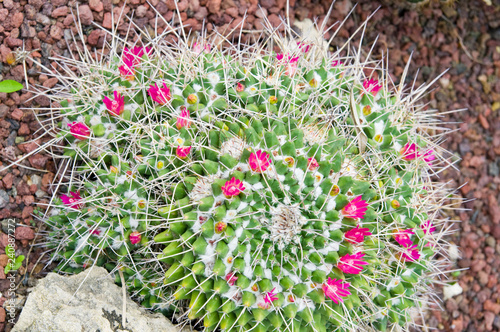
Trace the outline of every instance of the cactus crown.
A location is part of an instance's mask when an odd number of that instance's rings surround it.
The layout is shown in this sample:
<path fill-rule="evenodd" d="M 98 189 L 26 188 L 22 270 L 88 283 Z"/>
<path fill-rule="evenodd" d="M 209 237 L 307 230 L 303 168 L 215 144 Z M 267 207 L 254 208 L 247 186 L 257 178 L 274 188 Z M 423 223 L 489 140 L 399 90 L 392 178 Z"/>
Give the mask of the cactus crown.
<path fill-rule="evenodd" d="M 58 133 L 54 140 L 64 141 L 64 158 L 74 163 L 67 194 L 56 200 L 46 221 L 51 228 L 48 238 L 61 272 L 74 273 L 93 265 L 104 266 L 113 273 L 123 270 L 127 288 L 144 306 L 181 319 L 196 320 L 207 331 L 317 331 L 407 328 L 413 323 L 412 312 L 421 308 L 434 275 L 441 272 L 436 256 L 446 254 L 440 242 L 447 220 L 439 218 L 446 190 L 430 180 L 432 176 L 448 165 L 445 153 L 427 131 L 438 128 L 433 112 L 421 112 L 417 103 L 425 89 L 403 92 L 403 88 L 390 89 L 387 72 L 376 64 L 340 50 L 333 54 L 323 49 L 318 41 L 291 42 L 270 29 L 271 45 L 278 45 L 281 53 L 258 45 L 216 45 L 214 40 L 198 40 L 193 46 L 171 32 L 178 41 L 170 46 L 157 41 L 169 36 L 168 31 L 142 45 L 118 47 L 114 35 L 109 54 L 103 61 L 79 60 L 79 80 L 62 75 L 58 78 L 68 86 L 67 95 L 56 94 L 51 97 L 62 106 L 56 115 Z"/>

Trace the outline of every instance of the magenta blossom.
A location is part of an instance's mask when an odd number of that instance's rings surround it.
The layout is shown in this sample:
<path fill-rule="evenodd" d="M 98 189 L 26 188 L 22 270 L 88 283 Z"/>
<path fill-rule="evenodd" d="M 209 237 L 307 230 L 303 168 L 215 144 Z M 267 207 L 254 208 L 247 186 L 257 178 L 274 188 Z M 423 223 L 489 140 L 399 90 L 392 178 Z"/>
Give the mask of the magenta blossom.
<path fill-rule="evenodd" d="M 308 169 L 311 171 L 315 171 L 319 166 L 318 161 L 317 163 L 316 159 L 311 157 L 312 158 L 308 158 Z"/>
<path fill-rule="evenodd" d="M 332 63 L 332 65 L 330 66 L 334 67 L 339 66 L 343 64 L 344 63 L 339 60 L 333 60 Z"/>
<path fill-rule="evenodd" d="M 83 140 L 88 138 L 90 135 L 90 128 L 82 122 L 73 122 L 68 124 L 70 128 L 70 133 L 77 139 Z"/>
<path fill-rule="evenodd" d="M 298 61 L 299 57 L 291 57 L 290 55 L 278 54 L 277 55 L 277 59 L 280 64 L 285 66 L 286 68 L 284 74 L 288 76 L 294 76 L 297 70 L 298 66 Z"/>
<path fill-rule="evenodd" d="M 370 80 L 365 80 L 363 83 L 363 87 L 366 91 L 370 93 L 374 96 L 376 96 L 379 91 L 382 87 L 383 86 L 378 83 L 378 80 L 372 79 L 368 79 Z"/>
<path fill-rule="evenodd" d="M 120 93 L 116 91 L 113 92 L 114 96 L 114 100 L 111 100 L 108 96 L 104 97 L 103 101 L 107 108 L 110 114 L 114 116 L 118 116 L 121 115 L 124 110 L 124 105 L 125 105 L 124 101 L 124 97 L 120 95 Z"/>
<path fill-rule="evenodd" d="M 402 252 L 401 251 L 400 256 L 403 261 L 408 261 L 412 262 L 417 260 L 420 259 L 421 255 L 417 248 L 417 245 L 413 245 L 404 249 L 406 250 Z"/>
<path fill-rule="evenodd" d="M 179 130 L 183 127 L 189 128 L 191 122 L 190 119 L 190 111 L 184 106 L 182 106 L 180 115 L 177 119 L 176 125 Z"/>
<path fill-rule="evenodd" d="M 63 195 L 62 194 L 61 199 L 63 203 L 71 208 L 75 209 L 79 209 L 83 207 L 83 204 L 82 199 L 79 193 L 80 192 L 70 192 L 71 196 Z"/>
<path fill-rule="evenodd" d="M 337 263 L 337 267 L 342 271 L 345 273 L 352 274 L 359 274 L 363 270 L 363 266 L 365 265 L 369 265 L 369 263 L 362 260 L 362 259 L 365 255 L 364 253 L 360 252 L 357 253 L 353 255 L 347 254 L 339 259 Z"/>
<path fill-rule="evenodd" d="M 90 232 L 90 234 L 94 235 L 99 236 L 101 232 L 99 229 L 91 229 Z"/>
<path fill-rule="evenodd" d="M 424 233 L 425 234 L 431 233 L 435 231 L 436 229 L 436 228 L 429 219 L 427 221 L 420 225 L 420 226 Z"/>
<path fill-rule="evenodd" d="M 135 72 L 134 66 L 135 66 L 133 57 L 127 56 L 129 57 L 123 57 L 122 59 L 124 64 L 123 65 L 119 67 L 120 74 L 126 79 L 130 81 L 134 80 Z"/>
<path fill-rule="evenodd" d="M 189 154 L 192 147 L 191 146 L 187 147 L 182 147 L 178 146 L 176 150 L 176 155 L 181 159 L 186 159 Z"/>
<path fill-rule="evenodd" d="M 140 242 L 141 240 L 141 234 L 139 232 L 135 231 L 130 234 L 129 237 L 130 242 L 134 245 Z"/>
<path fill-rule="evenodd" d="M 429 165 L 435 158 L 434 151 L 432 149 L 428 149 L 422 156 L 423 160 L 427 162 Z"/>
<path fill-rule="evenodd" d="M 238 278 L 238 277 L 235 276 L 235 272 L 231 272 L 227 274 L 225 278 L 229 285 L 232 286 L 234 285 Z"/>
<path fill-rule="evenodd" d="M 366 214 L 368 203 L 364 200 L 363 200 L 361 195 L 355 198 L 346 205 L 341 211 L 345 218 L 359 218 L 363 219 L 364 215 Z"/>
<path fill-rule="evenodd" d="M 310 52 L 309 51 L 311 46 L 312 45 L 301 42 L 297 42 L 297 44 L 300 50 L 304 53 Z"/>
<path fill-rule="evenodd" d="M 158 87 L 156 83 L 155 84 L 150 86 L 148 90 L 148 93 L 151 98 L 155 101 L 161 105 L 163 105 L 167 103 L 167 102 L 171 100 L 171 96 L 170 89 L 166 84 L 167 83 L 163 82 L 163 87 Z"/>
<path fill-rule="evenodd" d="M 208 44 L 197 43 L 195 42 L 192 47 L 193 47 L 193 51 L 197 54 L 201 54 L 202 52 L 209 53 L 210 53 L 211 49 L 211 45 L 207 43 Z"/>
<path fill-rule="evenodd" d="M 231 197 L 239 195 L 239 193 L 245 190 L 245 187 L 244 187 L 242 182 L 234 177 L 232 177 L 232 179 L 228 181 L 221 187 L 223 194 L 227 197 Z"/>
<path fill-rule="evenodd" d="M 369 236 L 373 234 L 369 231 L 369 228 L 362 228 L 361 229 L 359 225 L 354 228 L 346 232 L 344 235 L 346 241 L 353 244 L 365 242 L 364 241 L 365 236 Z"/>
<path fill-rule="evenodd" d="M 278 297 L 276 297 L 276 293 L 275 292 L 276 288 L 273 288 L 273 289 L 265 294 L 264 298 L 264 302 L 267 303 L 271 303 L 276 300 L 278 300 Z"/>
<path fill-rule="evenodd" d="M 256 172 L 262 172 L 266 170 L 270 165 L 271 161 L 270 162 L 269 154 L 260 150 L 259 150 L 255 153 L 251 153 L 248 160 L 249 165 L 252 170 Z"/>
<path fill-rule="evenodd" d="M 349 292 L 350 282 L 344 282 L 341 280 L 333 279 L 329 277 L 326 283 L 323 284 L 322 287 L 324 294 L 328 297 L 336 304 L 343 301 L 342 297 L 346 297 L 352 294 Z"/>
<path fill-rule="evenodd" d="M 418 148 L 418 146 L 414 143 L 406 143 L 404 147 L 402 148 L 400 152 L 404 160 L 413 160 L 419 157 Z"/>
<path fill-rule="evenodd" d="M 398 229 L 393 232 L 393 236 L 397 243 L 406 248 L 411 246 L 413 243 L 409 235 L 414 234 L 413 229 L 408 229 L 402 230 Z"/>
<path fill-rule="evenodd" d="M 149 47 L 137 47 L 137 46 L 130 49 L 126 48 L 125 46 L 123 54 L 121 59 L 125 62 L 129 61 L 130 63 L 131 59 L 134 66 L 139 64 L 141 59 L 144 54 L 149 55 L 149 53 L 153 50 Z"/>

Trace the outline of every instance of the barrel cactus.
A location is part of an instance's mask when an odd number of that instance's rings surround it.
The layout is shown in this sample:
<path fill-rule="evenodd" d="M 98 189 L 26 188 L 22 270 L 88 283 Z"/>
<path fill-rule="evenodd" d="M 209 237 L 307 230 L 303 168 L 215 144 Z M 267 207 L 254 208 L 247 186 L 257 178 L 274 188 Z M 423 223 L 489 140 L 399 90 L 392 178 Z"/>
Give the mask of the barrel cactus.
<path fill-rule="evenodd" d="M 192 44 L 181 38 L 173 45 L 159 43 L 169 32 L 138 45 L 120 45 L 116 36 L 104 61 L 94 62 L 88 57 L 80 61 L 78 81 L 60 74 L 59 80 L 67 85 L 64 95 L 59 89 L 50 97 L 61 105 L 55 117 L 57 135 L 52 142 L 63 142 L 62 158 L 70 162 L 70 180 L 45 219 L 50 229 L 46 234 L 60 273 L 75 273 L 95 265 L 105 266 L 141 305 L 207 331 L 333 331 L 409 329 L 424 306 L 435 276 L 444 272 L 439 258 L 447 254 L 441 238 L 447 222 L 441 211 L 448 192 L 430 178 L 448 163 L 431 130 L 439 129 L 434 112 L 421 110 L 417 103 L 424 90 L 405 91 L 402 85 L 392 89 L 386 70 L 347 52 L 328 52 L 316 41 L 291 41 L 269 30 L 273 43 L 244 47 L 200 39 Z"/>

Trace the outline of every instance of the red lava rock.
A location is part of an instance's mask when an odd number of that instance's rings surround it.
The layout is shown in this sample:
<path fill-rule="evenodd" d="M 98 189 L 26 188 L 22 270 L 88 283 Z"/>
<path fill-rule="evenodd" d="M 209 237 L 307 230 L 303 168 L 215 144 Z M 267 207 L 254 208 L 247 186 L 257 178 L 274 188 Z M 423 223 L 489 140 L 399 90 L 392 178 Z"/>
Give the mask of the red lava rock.
<path fill-rule="evenodd" d="M 61 40 L 63 37 L 64 33 L 62 29 L 60 27 L 56 25 L 52 25 L 50 29 L 50 34 L 51 38 L 52 38 L 56 40 Z"/>
<path fill-rule="evenodd" d="M 2 179 L 3 184 L 5 189 L 11 189 L 13 184 L 13 177 L 12 173 L 7 173 Z"/>
<path fill-rule="evenodd" d="M 461 314 L 460 317 L 457 319 L 452 321 L 452 326 L 453 332 L 459 332 L 463 331 L 463 318 Z"/>
<path fill-rule="evenodd" d="M 51 0 L 52 5 L 55 7 L 65 6 L 68 2 L 68 0 Z"/>
<path fill-rule="evenodd" d="M 95 10 L 93 11 L 99 12 L 103 11 L 103 5 L 102 1 L 98 0 L 90 0 L 89 3 L 89 5 L 90 9 Z"/>
<path fill-rule="evenodd" d="M 491 331 L 493 328 L 493 322 L 495 318 L 495 314 L 491 312 L 488 311 L 484 313 L 484 319 L 486 327 L 486 330 Z"/>
<path fill-rule="evenodd" d="M 16 38 L 9 37 L 5 38 L 5 43 L 6 43 L 8 47 L 12 48 L 21 47 L 22 45 L 22 40 L 17 38 Z"/>
<path fill-rule="evenodd" d="M 498 205 L 498 203 L 495 196 L 492 194 L 488 196 L 488 204 L 490 215 L 494 224 L 499 224 L 500 222 L 500 208 Z"/>
<path fill-rule="evenodd" d="M 39 169 L 43 169 L 43 168 L 47 162 L 48 158 L 47 156 L 40 154 L 35 154 L 27 158 L 32 166 Z"/>
<path fill-rule="evenodd" d="M 21 136 L 25 136 L 30 134 L 30 131 L 28 125 L 25 123 L 21 123 L 20 127 L 18 131 L 18 135 Z"/>
<path fill-rule="evenodd" d="M 24 181 L 20 181 L 16 188 L 17 190 L 17 194 L 20 195 L 29 195 L 30 193 L 29 187 L 27 183 Z"/>
<path fill-rule="evenodd" d="M 17 121 L 19 121 L 23 118 L 24 114 L 24 112 L 18 108 L 17 108 L 10 114 L 11 118 Z"/>
<path fill-rule="evenodd" d="M 490 299 L 489 299 L 485 301 L 483 306 L 484 310 L 492 312 L 497 315 L 499 315 L 500 313 L 500 304 L 492 302 Z"/>
<path fill-rule="evenodd" d="M 111 29 L 112 27 L 112 18 L 111 13 L 107 12 L 104 14 L 104 18 L 103 21 L 102 26 L 107 29 Z"/>
<path fill-rule="evenodd" d="M 87 5 L 83 5 L 78 7 L 78 12 L 80 21 L 82 25 L 90 25 L 93 21 L 94 19 L 93 14 L 89 6 Z"/>
<path fill-rule="evenodd" d="M 18 12 L 13 15 L 11 21 L 12 25 L 16 28 L 18 28 L 22 25 L 24 17 L 23 13 L 22 12 Z"/>
<path fill-rule="evenodd" d="M 34 210 L 35 209 L 31 206 L 25 206 L 22 212 L 22 219 L 26 219 L 30 217 Z"/>
<path fill-rule="evenodd" d="M 2 323 L 6 321 L 6 312 L 4 308 L 2 307 L 0 307 L 0 322 L 2 322 Z M 0 274 L 3 273 L 3 278 L 2 277 L 1 275 L 0 278 L 0 279 L 5 279 L 5 277 L 6 277 L 4 272 L 3 269 L 0 269 L 1 270 L 2 270 Z"/>
<path fill-rule="evenodd" d="M 483 114 L 479 114 L 478 118 L 483 128 L 487 130 L 488 128 L 489 130 L 489 125 L 488 121 L 484 115 Z"/>
<path fill-rule="evenodd" d="M 18 226 L 15 231 L 14 237 L 15 235 L 16 240 L 30 240 L 34 239 L 35 235 L 35 233 L 33 229 L 29 227 L 22 226 Z"/>
<path fill-rule="evenodd" d="M 47 80 L 43 83 L 43 86 L 48 88 L 52 88 L 58 83 L 58 79 L 55 77 L 53 77 Z"/>
<path fill-rule="evenodd" d="M 33 195 L 25 195 L 27 196 L 23 196 L 23 203 L 28 206 L 33 204 L 35 201 L 35 199 Z"/>
<path fill-rule="evenodd" d="M 51 184 L 54 178 L 54 174 L 50 172 L 46 173 L 45 173 L 42 178 L 42 186 L 45 187 L 50 184 Z"/>
<path fill-rule="evenodd" d="M 96 46 L 98 42 L 101 35 L 101 30 L 99 30 L 95 29 L 97 30 L 93 30 L 88 36 L 87 40 L 88 44 L 92 46 Z"/>
<path fill-rule="evenodd" d="M 60 17 L 67 16 L 69 11 L 68 7 L 66 6 L 62 6 L 57 8 L 52 11 L 51 16 L 55 18 Z"/>
<path fill-rule="evenodd" d="M 4 267 L 8 264 L 9 258 L 6 254 L 1 254 L 0 257 L 0 266 Z"/>
<path fill-rule="evenodd" d="M 219 14 L 220 12 L 221 0 L 209 0 L 207 4 L 208 11 L 211 13 L 215 14 Z M 174 7 L 175 9 L 175 6 Z"/>
<path fill-rule="evenodd" d="M 8 235 L 2 232 L 1 234 L 0 232 L 0 246 L 1 248 L 5 248 L 9 243 L 8 239 Z"/>
<path fill-rule="evenodd" d="M 0 9 L 0 22 L 6 21 L 5 20 L 7 17 L 9 13 L 8 9 L 4 8 Z"/>

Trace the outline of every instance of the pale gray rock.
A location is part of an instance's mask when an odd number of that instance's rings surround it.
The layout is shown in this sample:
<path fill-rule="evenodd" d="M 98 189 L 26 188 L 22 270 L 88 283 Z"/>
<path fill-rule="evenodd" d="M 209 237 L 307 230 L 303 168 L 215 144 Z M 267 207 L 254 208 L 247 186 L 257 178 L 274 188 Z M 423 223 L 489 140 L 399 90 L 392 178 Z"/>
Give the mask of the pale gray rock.
<path fill-rule="evenodd" d="M 19 319 L 11 332 L 65 332 L 72 331 L 93 332 L 97 331 L 104 332 L 161 332 L 180 332 L 181 330 L 173 325 L 167 318 L 160 314 L 152 314 L 141 308 L 127 296 L 126 309 L 126 326 L 121 328 L 122 316 L 122 289 L 115 284 L 104 268 L 95 267 L 68 278 L 51 272 L 34 287 L 29 295 Z"/>

